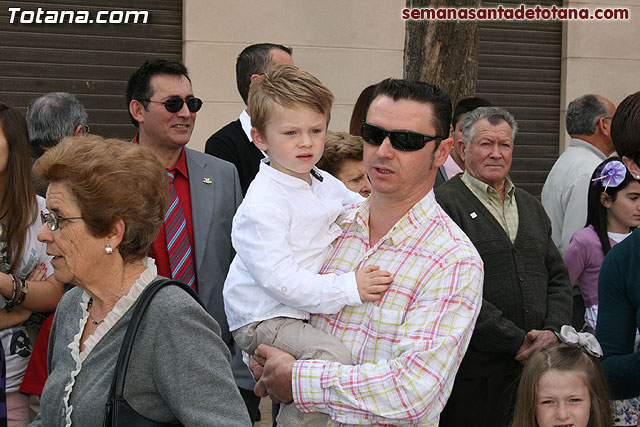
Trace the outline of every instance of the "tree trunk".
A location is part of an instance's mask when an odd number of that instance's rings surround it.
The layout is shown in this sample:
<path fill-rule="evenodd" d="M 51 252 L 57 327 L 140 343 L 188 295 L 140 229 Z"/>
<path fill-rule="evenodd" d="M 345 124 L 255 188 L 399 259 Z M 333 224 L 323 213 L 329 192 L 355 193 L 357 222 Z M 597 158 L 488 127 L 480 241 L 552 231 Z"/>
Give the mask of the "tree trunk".
<path fill-rule="evenodd" d="M 429 82 L 445 88 L 449 95 L 454 106 L 460 99 L 475 95 L 478 65 L 478 53 L 479 27 L 477 21 L 408 20 L 406 24 L 404 58 L 404 77 L 408 79 Z M 464 7 L 475 8 L 480 7 L 482 0 L 406 0 L 407 8 L 455 8 Z"/>

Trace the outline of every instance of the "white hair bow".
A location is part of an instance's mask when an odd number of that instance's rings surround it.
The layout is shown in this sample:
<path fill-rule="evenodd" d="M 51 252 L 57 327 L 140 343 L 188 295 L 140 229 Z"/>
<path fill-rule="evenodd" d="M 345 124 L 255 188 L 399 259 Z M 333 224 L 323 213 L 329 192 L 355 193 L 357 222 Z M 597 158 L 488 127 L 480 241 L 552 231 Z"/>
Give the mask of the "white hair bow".
<path fill-rule="evenodd" d="M 576 346 L 587 352 L 589 354 L 598 357 L 602 357 L 603 352 L 599 343 L 595 336 L 589 333 L 583 332 L 579 333 L 571 325 L 565 325 L 561 327 L 560 333 L 556 333 L 559 340 L 570 345 Z"/>

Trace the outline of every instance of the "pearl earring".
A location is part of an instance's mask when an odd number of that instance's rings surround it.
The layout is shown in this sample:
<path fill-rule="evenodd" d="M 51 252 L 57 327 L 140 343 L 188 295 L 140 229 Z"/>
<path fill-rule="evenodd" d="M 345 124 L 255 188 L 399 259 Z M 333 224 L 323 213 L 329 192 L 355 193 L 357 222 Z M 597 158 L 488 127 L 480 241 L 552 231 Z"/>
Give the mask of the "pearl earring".
<path fill-rule="evenodd" d="M 113 254 L 114 251 L 113 250 L 109 243 L 107 243 L 104 250 L 106 255 L 109 255 Z"/>

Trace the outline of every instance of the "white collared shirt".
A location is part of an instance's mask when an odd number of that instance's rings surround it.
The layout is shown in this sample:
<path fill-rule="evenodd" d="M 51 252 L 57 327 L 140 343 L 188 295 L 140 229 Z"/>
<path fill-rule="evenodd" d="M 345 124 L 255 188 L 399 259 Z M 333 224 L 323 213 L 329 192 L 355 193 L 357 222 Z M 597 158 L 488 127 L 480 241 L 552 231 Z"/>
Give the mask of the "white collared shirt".
<path fill-rule="evenodd" d="M 348 190 L 343 183 L 327 173 L 314 168 L 310 185 L 298 178 L 287 175 L 269 166 L 263 160 L 259 170 L 233 220 L 232 242 L 237 254 L 230 267 L 223 291 L 226 314 L 231 332 L 251 323 L 281 316 L 300 319 L 309 319 L 309 313 L 335 313 L 346 305 L 356 305 L 361 304 L 354 273 L 317 275 L 326 257 L 332 249 L 331 243 L 342 233 L 336 221 L 347 207 L 363 200 L 358 194 Z"/>
<path fill-rule="evenodd" d="M 253 140 L 251 135 L 251 131 L 252 127 L 251 119 L 245 108 L 241 114 L 240 114 L 239 118 L 242 128 L 248 139 L 248 140 L 252 142 Z M 260 150 L 266 159 L 268 157 L 267 153 L 261 150 Z"/>
<path fill-rule="evenodd" d="M 239 118 L 242 128 L 244 132 L 249 140 L 250 141 L 252 141 L 251 132 L 252 125 L 251 123 L 251 119 L 245 108 L 240 115 Z"/>

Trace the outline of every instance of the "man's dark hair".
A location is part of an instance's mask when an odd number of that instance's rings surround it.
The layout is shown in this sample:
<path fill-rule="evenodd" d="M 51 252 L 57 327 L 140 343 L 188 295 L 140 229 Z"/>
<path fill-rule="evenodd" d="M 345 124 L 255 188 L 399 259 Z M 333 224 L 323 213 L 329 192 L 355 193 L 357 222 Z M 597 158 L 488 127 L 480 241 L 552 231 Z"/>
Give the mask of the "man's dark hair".
<path fill-rule="evenodd" d="M 483 98 L 477 97 L 472 97 L 468 98 L 465 98 L 459 101 L 454 109 L 452 121 L 451 125 L 455 128 L 461 116 L 480 107 L 491 107 L 493 106 L 491 102 Z"/>
<path fill-rule="evenodd" d="M 186 68 L 182 63 L 175 61 L 169 61 L 162 59 L 156 59 L 151 61 L 147 61 L 131 75 L 128 82 L 126 91 L 127 109 L 132 100 L 137 100 L 144 106 L 145 110 L 148 108 L 148 100 L 154 95 L 151 91 L 150 80 L 154 75 L 162 75 L 185 76 L 191 82 Z M 130 119 L 135 126 L 138 127 L 138 123 L 129 112 Z"/>
<path fill-rule="evenodd" d="M 609 113 L 607 107 L 596 95 L 591 94 L 587 94 L 579 97 L 569 103 L 566 115 L 566 126 L 568 134 L 573 135 L 591 135 L 595 133 L 597 122 L 602 117 L 606 117 Z"/>
<path fill-rule="evenodd" d="M 618 106 L 612 120 L 611 129 L 611 135 L 616 151 L 620 157 L 626 156 L 631 159 L 638 165 L 640 165 L 640 91 L 626 97 Z"/>
<path fill-rule="evenodd" d="M 445 90 L 433 84 L 423 82 L 400 79 L 387 78 L 378 84 L 372 98 L 372 102 L 379 96 L 387 96 L 391 98 L 395 101 L 402 100 L 409 100 L 431 105 L 433 110 L 434 120 L 433 125 L 436 131 L 436 136 L 440 136 L 446 138 L 449 134 L 449 130 L 452 108 L 450 98 Z"/>
<path fill-rule="evenodd" d="M 78 126 L 85 126 L 87 122 L 87 114 L 85 108 L 72 94 L 64 92 L 52 92 L 30 100 L 26 113 L 32 157 L 39 158 L 43 153 L 43 147 L 53 147 L 64 137 L 73 135 Z"/>
<path fill-rule="evenodd" d="M 278 49 L 283 51 L 290 55 L 292 54 L 292 49 L 281 44 L 265 43 L 260 43 L 246 47 L 238 56 L 236 64 L 236 81 L 238 90 L 246 106 L 247 103 L 249 89 L 251 81 L 251 75 L 256 74 L 262 74 L 267 73 L 271 58 L 270 50 L 274 49 Z"/>

